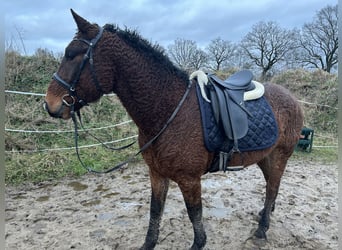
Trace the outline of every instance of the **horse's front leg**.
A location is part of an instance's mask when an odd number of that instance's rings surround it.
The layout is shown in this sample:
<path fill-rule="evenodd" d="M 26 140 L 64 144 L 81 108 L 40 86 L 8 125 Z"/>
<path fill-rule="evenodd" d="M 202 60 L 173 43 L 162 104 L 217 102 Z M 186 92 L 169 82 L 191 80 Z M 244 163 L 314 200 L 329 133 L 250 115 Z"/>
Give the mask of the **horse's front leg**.
<path fill-rule="evenodd" d="M 167 178 L 163 178 L 157 174 L 150 171 L 150 176 L 152 192 L 151 198 L 150 211 L 150 216 L 149 225 L 147 233 L 144 244 L 140 249 L 142 250 L 149 249 L 154 249 L 158 239 L 159 233 L 160 222 L 162 215 L 165 203 L 165 201 L 169 185 L 169 181 Z"/>
<path fill-rule="evenodd" d="M 206 243 L 206 234 L 203 226 L 202 217 L 202 211 L 201 188 L 201 184 L 200 179 L 190 179 L 184 180 L 178 183 L 179 186 L 183 195 L 188 214 L 188 215 L 193 226 L 194 236 L 194 240 L 193 244 L 191 248 L 192 250 L 203 249 Z"/>

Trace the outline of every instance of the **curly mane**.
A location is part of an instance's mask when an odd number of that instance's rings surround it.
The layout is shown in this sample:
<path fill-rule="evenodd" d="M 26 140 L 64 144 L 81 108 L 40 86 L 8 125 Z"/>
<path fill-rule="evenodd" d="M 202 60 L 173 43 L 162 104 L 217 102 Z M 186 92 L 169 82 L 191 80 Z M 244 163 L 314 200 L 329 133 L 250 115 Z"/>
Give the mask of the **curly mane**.
<path fill-rule="evenodd" d="M 162 67 L 162 66 L 166 68 L 173 73 L 187 81 L 189 77 L 187 73 L 183 70 L 179 68 L 174 65 L 166 54 L 165 50 L 163 47 L 156 43 L 153 45 L 147 40 L 141 37 L 137 30 L 131 30 L 125 26 L 124 30 L 115 25 L 111 24 L 107 24 L 103 26 L 104 30 L 105 30 L 116 34 L 129 45 L 147 58 L 152 59 L 156 63 Z"/>

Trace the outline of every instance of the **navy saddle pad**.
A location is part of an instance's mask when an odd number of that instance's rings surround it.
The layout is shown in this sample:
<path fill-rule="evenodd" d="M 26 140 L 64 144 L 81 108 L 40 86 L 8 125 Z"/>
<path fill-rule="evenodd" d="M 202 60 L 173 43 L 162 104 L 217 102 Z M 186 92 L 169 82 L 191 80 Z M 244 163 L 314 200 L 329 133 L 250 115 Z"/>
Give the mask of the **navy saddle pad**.
<path fill-rule="evenodd" d="M 263 97 L 258 99 L 245 102 L 245 107 L 253 115 L 248 117 L 248 126 L 249 128 L 246 136 L 238 140 L 239 151 L 244 152 L 265 149 L 274 145 L 278 137 L 278 127 L 272 110 L 269 104 L 265 98 Z M 229 152 L 233 147 L 234 143 L 225 136 L 223 128 L 216 123 L 210 103 L 206 102 L 201 95 L 199 86 L 196 83 L 197 96 L 201 112 L 204 141 L 207 150 L 211 152 L 217 152 L 222 151 Z M 222 148 L 225 140 L 229 140 L 229 148 Z"/>

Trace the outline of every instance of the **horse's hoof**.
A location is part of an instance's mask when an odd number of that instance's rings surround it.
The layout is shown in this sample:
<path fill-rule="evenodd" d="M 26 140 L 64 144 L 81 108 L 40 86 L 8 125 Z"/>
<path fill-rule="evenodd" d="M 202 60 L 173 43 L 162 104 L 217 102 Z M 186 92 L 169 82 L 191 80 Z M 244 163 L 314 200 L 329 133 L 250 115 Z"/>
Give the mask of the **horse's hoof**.
<path fill-rule="evenodd" d="M 143 246 L 138 249 L 141 250 L 152 250 L 155 248 L 151 246 L 146 246 L 146 244 L 143 245 Z"/>
<path fill-rule="evenodd" d="M 242 249 L 245 250 L 261 250 L 270 249 L 267 246 L 267 240 L 264 238 L 259 238 L 255 236 L 252 236 L 245 241 Z"/>
<path fill-rule="evenodd" d="M 202 250 L 203 248 L 204 247 L 199 247 L 195 245 L 191 246 L 190 250 Z"/>

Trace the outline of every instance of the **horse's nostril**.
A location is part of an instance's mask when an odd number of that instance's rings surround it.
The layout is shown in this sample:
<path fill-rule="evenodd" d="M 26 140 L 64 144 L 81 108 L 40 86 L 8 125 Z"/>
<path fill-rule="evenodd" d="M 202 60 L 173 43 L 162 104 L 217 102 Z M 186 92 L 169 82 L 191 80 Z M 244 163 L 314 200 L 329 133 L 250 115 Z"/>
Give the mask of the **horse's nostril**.
<path fill-rule="evenodd" d="M 44 101 L 42 105 L 43 105 L 43 109 L 48 112 L 48 113 L 51 117 L 58 118 L 62 118 L 62 117 L 64 110 L 64 106 L 66 105 L 61 104 L 61 105 L 57 111 L 51 111 L 46 101 Z"/>

